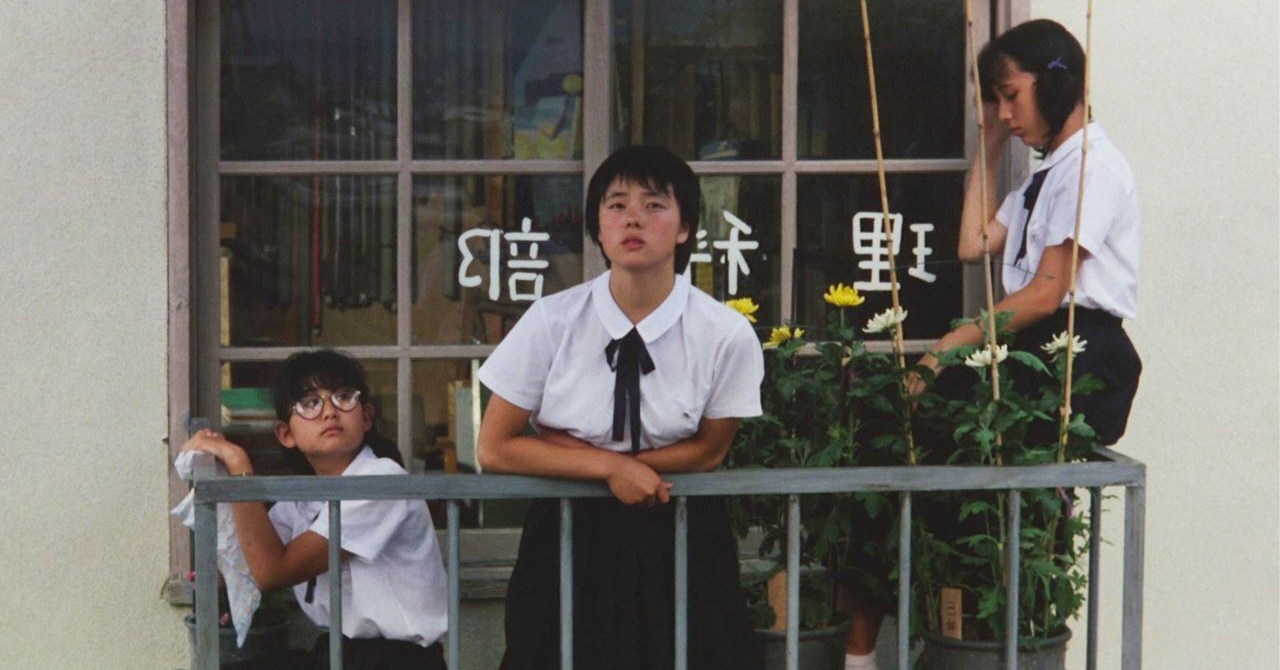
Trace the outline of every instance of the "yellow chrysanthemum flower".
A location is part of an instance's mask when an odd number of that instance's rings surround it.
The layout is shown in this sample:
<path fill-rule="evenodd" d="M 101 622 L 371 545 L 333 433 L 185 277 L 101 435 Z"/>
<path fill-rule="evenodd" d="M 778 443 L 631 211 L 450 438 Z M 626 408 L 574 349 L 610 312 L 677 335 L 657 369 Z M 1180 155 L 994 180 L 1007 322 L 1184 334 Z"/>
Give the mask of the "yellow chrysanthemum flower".
<path fill-rule="evenodd" d="M 754 315 L 759 309 L 759 307 L 750 296 L 743 298 L 733 299 L 725 301 L 726 305 L 740 313 L 747 318 L 749 322 L 754 323 L 757 321 Z"/>
<path fill-rule="evenodd" d="M 803 329 L 798 328 L 790 329 L 786 325 L 773 328 L 769 338 L 764 344 L 764 348 L 768 349 L 772 349 L 777 347 L 781 344 L 792 339 L 800 339 L 804 333 Z"/>
<path fill-rule="evenodd" d="M 826 302 L 838 307 L 855 307 L 865 302 L 865 297 L 861 296 L 855 288 L 840 283 L 838 284 L 829 286 L 828 290 L 823 297 Z"/>

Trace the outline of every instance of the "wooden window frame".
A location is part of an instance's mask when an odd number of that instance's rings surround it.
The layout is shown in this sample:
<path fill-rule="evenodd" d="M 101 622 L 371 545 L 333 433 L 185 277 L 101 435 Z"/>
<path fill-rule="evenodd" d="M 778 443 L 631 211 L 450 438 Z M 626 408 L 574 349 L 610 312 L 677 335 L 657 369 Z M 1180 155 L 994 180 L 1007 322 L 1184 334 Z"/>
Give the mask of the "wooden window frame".
<path fill-rule="evenodd" d="M 583 0 L 583 160 L 414 160 L 412 141 L 412 0 L 398 0 L 397 57 L 397 158 L 378 161 L 223 161 L 219 159 L 218 0 L 166 0 L 166 29 L 168 201 L 168 455 L 170 462 L 187 436 L 186 420 L 192 413 L 216 416 L 222 362 L 279 361 L 303 347 L 241 347 L 221 345 L 217 328 L 201 326 L 201 315 L 218 315 L 216 259 L 202 258 L 199 250 L 218 247 L 216 221 L 220 177 L 345 174 L 395 175 L 397 186 L 397 331 L 394 345 L 344 347 L 355 356 L 396 361 L 398 444 L 411 445 L 412 364 L 417 360 L 483 358 L 493 345 L 416 345 L 412 343 L 410 274 L 413 178 L 422 176 L 490 174 L 513 175 L 582 174 L 583 186 L 610 150 L 612 36 L 610 0 Z M 781 179 L 781 314 L 792 313 L 790 284 L 797 233 L 797 175 L 865 175 L 877 172 L 874 160 L 800 160 L 797 155 L 797 97 L 799 74 L 799 0 L 779 0 L 783 5 L 781 158 L 774 160 L 730 161 L 689 161 L 697 175 L 773 175 Z M 178 605 L 191 602 L 183 578 L 191 563 L 190 532 L 171 517 L 168 599 Z M 980 35 L 993 25 L 992 34 L 1030 18 L 1028 0 L 976 0 Z M 969 159 L 886 160 L 890 173 L 964 172 Z M 1000 181 L 1015 184 L 1026 175 L 1026 149 L 1011 146 Z M 975 313 L 981 302 L 980 269 L 972 267 L 965 270 L 964 314 Z M 606 269 L 597 248 L 583 240 L 583 277 L 595 277 Z M 971 109 L 966 109 L 965 156 L 971 156 L 977 139 Z M 171 506 L 185 496 L 189 486 L 170 472 L 169 497 Z M 908 350 L 922 352 L 931 340 L 908 340 Z M 972 99 L 972 86 L 966 82 L 966 99 Z"/>

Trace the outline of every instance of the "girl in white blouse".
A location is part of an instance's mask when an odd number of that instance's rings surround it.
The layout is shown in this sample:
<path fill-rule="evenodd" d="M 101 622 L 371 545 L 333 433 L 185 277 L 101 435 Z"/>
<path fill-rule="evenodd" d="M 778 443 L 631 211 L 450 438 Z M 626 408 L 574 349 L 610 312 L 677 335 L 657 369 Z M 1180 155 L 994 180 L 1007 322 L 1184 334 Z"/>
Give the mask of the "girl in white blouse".
<path fill-rule="evenodd" d="M 485 471 L 605 481 L 614 497 L 577 500 L 574 505 L 574 654 L 576 667 L 637 670 L 672 667 L 674 656 L 673 509 L 668 503 L 674 492 L 664 473 L 711 471 L 723 461 L 741 418 L 759 415 L 763 363 L 759 341 L 745 318 L 690 285 L 683 273 L 695 243 L 701 199 L 697 179 L 684 161 L 657 147 L 626 147 L 612 154 L 594 174 L 587 192 L 586 228 L 612 268 L 602 276 L 536 302 L 480 369 L 479 379 L 493 391 L 478 436 L 478 458 Z M 689 499 L 689 656 L 691 668 L 754 668 L 762 666 L 739 585 L 736 546 L 721 499 L 700 497 Z M 507 598 L 507 648 L 502 668 L 559 668 L 558 563 L 559 511 L 554 501 L 537 501 L 530 509 Z"/>

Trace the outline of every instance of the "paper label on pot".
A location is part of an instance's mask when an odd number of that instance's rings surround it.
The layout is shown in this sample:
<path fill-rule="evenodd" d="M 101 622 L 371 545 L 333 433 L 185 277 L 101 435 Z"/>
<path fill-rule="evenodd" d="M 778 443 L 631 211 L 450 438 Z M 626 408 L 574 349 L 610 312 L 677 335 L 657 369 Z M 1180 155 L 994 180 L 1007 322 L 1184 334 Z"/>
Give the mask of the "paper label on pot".
<path fill-rule="evenodd" d="M 958 640 L 962 639 L 962 592 L 955 588 L 944 587 L 940 591 L 940 609 L 941 635 L 946 638 Z"/>

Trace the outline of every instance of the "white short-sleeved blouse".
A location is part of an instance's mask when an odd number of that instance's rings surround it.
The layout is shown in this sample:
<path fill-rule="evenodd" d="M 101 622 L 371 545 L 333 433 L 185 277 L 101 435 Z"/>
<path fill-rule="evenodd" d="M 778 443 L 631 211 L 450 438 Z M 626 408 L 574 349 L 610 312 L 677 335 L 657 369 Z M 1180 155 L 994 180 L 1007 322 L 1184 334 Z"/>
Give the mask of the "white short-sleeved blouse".
<path fill-rule="evenodd" d="M 1077 274 L 1076 302 L 1081 306 L 1101 310 L 1122 318 L 1135 318 L 1140 248 L 1140 210 L 1130 167 L 1098 123 L 1089 126 L 1089 149 L 1086 162 L 1085 206 L 1081 219 L 1080 245 L 1086 251 Z M 1078 198 L 1083 129 L 1074 134 L 1044 159 L 1036 172 L 1048 170 L 1029 220 L 1024 206 L 1023 194 L 1034 175 L 1028 177 L 1020 187 L 1006 196 L 995 218 L 1008 230 L 1004 250 L 1003 286 L 1008 294 L 1026 287 L 1033 278 L 1045 249 L 1073 238 Z M 1017 258 L 1025 230 L 1027 235 L 1025 254 Z"/>
<path fill-rule="evenodd" d="M 671 293 L 655 311 L 634 326 L 612 299 L 608 271 L 600 277 L 535 302 L 479 370 L 479 379 L 492 391 L 518 407 L 531 411 L 533 425 L 562 430 L 593 445 L 619 452 L 631 451 L 629 428 L 621 441 L 612 440 L 615 374 L 607 362 L 605 350 L 612 340 L 621 338 L 636 327 L 656 368 L 640 378 L 642 449 L 656 449 L 694 435 L 702 418 L 743 418 L 759 415 L 763 360 L 760 342 L 744 316 L 691 286 L 687 278 L 678 275 Z"/>
<path fill-rule="evenodd" d="M 343 501 L 340 505 L 342 524 L 341 548 L 352 555 L 342 563 L 343 635 L 353 638 L 381 637 L 429 646 L 443 636 L 447 629 L 447 584 L 441 556 L 428 509 L 422 500 Z M 273 506 L 268 515 L 285 544 L 308 530 L 329 538 L 328 504 L 322 501 L 283 501 Z M 312 601 L 306 602 L 306 582 L 293 587 L 300 607 L 318 626 L 330 625 L 328 573 L 317 576 Z M 369 447 L 364 447 L 342 475 L 403 475 L 406 471 L 392 460 L 376 457 Z"/>

